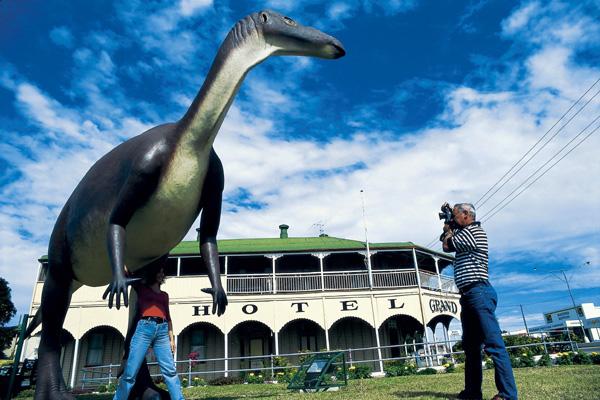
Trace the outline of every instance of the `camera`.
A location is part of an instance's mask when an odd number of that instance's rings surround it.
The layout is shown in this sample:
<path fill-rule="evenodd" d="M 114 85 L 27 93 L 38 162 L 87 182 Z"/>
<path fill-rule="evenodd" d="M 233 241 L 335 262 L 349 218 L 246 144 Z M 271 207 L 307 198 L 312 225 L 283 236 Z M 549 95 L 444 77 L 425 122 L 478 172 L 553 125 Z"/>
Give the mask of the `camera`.
<path fill-rule="evenodd" d="M 452 209 L 449 205 L 448 203 L 444 203 L 441 208 L 441 212 L 438 214 L 440 220 L 444 220 L 444 223 L 449 225 L 453 222 L 453 218 Z"/>

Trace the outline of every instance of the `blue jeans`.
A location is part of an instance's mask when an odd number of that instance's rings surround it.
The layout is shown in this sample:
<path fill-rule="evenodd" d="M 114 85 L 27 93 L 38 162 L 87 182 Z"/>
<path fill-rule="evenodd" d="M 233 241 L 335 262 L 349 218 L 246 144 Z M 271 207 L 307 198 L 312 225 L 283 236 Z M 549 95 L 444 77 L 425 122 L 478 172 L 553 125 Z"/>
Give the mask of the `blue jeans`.
<path fill-rule="evenodd" d="M 172 400 L 180 400 L 184 399 L 182 393 L 180 381 L 176 373 L 174 360 L 170 346 L 170 341 L 168 333 L 168 323 L 158 323 L 154 321 L 141 319 L 138 323 L 130 344 L 130 350 L 126 365 L 113 400 L 127 400 L 130 392 L 134 386 L 136 376 L 150 346 L 152 346 L 162 374 Z"/>
<path fill-rule="evenodd" d="M 499 393 L 504 399 L 517 400 L 517 390 L 509 356 L 504 343 L 495 313 L 497 302 L 497 294 L 493 287 L 487 282 L 483 282 L 462 293 L 460 301 L 461 307 L 461 320 L 463 331 L 463 347 L 465 354 L 465 393 L 475 399 L 482 399 L 482 358 L 481 349 L 483 344 L 486 353 L 493 359 L 495 370 L 495 382 Z"/>

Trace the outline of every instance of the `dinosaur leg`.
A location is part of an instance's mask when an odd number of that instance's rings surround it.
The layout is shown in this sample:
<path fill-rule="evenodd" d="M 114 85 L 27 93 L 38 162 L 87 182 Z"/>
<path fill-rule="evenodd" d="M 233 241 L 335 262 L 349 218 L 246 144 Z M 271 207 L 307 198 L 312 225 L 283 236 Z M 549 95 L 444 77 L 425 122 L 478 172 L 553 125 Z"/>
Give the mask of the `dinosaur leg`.
<path fill-rule="evenodd" d="M 42 332 L 40 346 L 38 352 L 38 373 L 35 396 L 36 400 L 69 400 L 75 398 L 68 393 L 62 374 L 60 359 L 61 348 L 60 341 L 60 335 L 65 316 L 70 302 L 71 294 L 72 274 L 69 266 L 50 262 L 42 294 Z"/>

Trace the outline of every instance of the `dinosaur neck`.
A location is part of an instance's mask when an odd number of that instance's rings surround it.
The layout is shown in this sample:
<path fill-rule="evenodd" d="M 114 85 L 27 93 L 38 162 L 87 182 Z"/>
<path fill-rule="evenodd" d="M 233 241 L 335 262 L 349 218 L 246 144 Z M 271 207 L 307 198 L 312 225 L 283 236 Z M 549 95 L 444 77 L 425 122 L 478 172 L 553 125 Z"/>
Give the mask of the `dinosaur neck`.
<path fill-rule="evenodd" d="M 238 43 L 236 35 L 230 33 L 221 46 L 217 55 L 201 88 L 187 112 L 179 123 L 180 145 L 193 148 L 197 150 L 210 148 L 233 101 L 245 77 L 249 70 L 269 56 L 264 46 L 259 46 L 254 42 Z"/>

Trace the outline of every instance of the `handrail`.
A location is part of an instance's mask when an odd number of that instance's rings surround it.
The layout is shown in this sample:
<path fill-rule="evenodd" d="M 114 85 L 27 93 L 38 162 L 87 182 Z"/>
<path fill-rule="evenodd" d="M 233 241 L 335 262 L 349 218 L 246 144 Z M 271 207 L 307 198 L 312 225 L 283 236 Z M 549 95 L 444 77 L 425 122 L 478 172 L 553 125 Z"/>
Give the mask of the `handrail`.
<path fill-rule="evenodd" d="M 451 359 L 456 355 L 465 353 L 461 351 L 451 351 L 457 340 L 442 340 L 431 342 L 419 342 L 391 345 L 336 350 L 347 352 L 349 365 L 371 363 L 375 365 L 388 361 L 397 360 L 414 360 L 419 365 L 426 367 L 441 366 L 440 358 Z M 236 360 L 245 361 L 257 360 L 261 359 L 265 360 L 262 367 L 236 368 L 220 369 L 215 365 L 215 369 L 204 371 L 192 371 L 190 367 L 188 371 L 177 373 L 181 376 L 189 378 L 201 375 L 215 375 L 231 373 L 265 371 L 274 377 L 276 371 L 292 368 L 298 368 L 298 365 L 274 366 L 274 357 L 292 358 L 324 353 L 329 351 L 319 352 L 302 352 L 281 354 L 277 355 L 271 354 L 256 356 L 244 356 L 196 360 L 190 359 L 175 361 L 176 365 L 190 365 L 195 362 L 203 362 L 201 363 L 232 361 Z M 79 381 L 84 389 L 85 385 L 105 382 L 109 383 L 115 377 L 111 375 L 114 367 L 118 368 L 121 364 L 108 364 L 99 366 L 80 368 L 85 377 Z M 566 341 L 547 341 L 542 336 L 542 342 L 511 346 L 507 346 L 506 349 L 525 348 L 536 346 L 544 346 L 544 353 L 549 355 L 548 346 L 565 345 L 570 346 L 572 351 L 577 351 L 577 343 L 570 340 Z M 404 350 L 405 356 L 391 357 L 386 355 L 376 356 L 382 350 L 395 349 Z M 93 378 L 86 378 L 87 373 L 101 374 L 103 373 L 94 369 L 107 369 L 111 372 L 103 372 L 107 377 Z M 358 352 L 366 353 L 366 358 L 357 360 L 355 356 Z M 147 366 L 152 367 L 157 366 L 158 362 L 150 362 Z M 444 346 L 443 351 L 439 352 L 439 345 Z M 151 376 L 160 376 L 160 373 L 156 373 Z M 370 358 L 367 352 L 375 356 Z M 423 349 L 422 355 L 418 352 Z"/>

